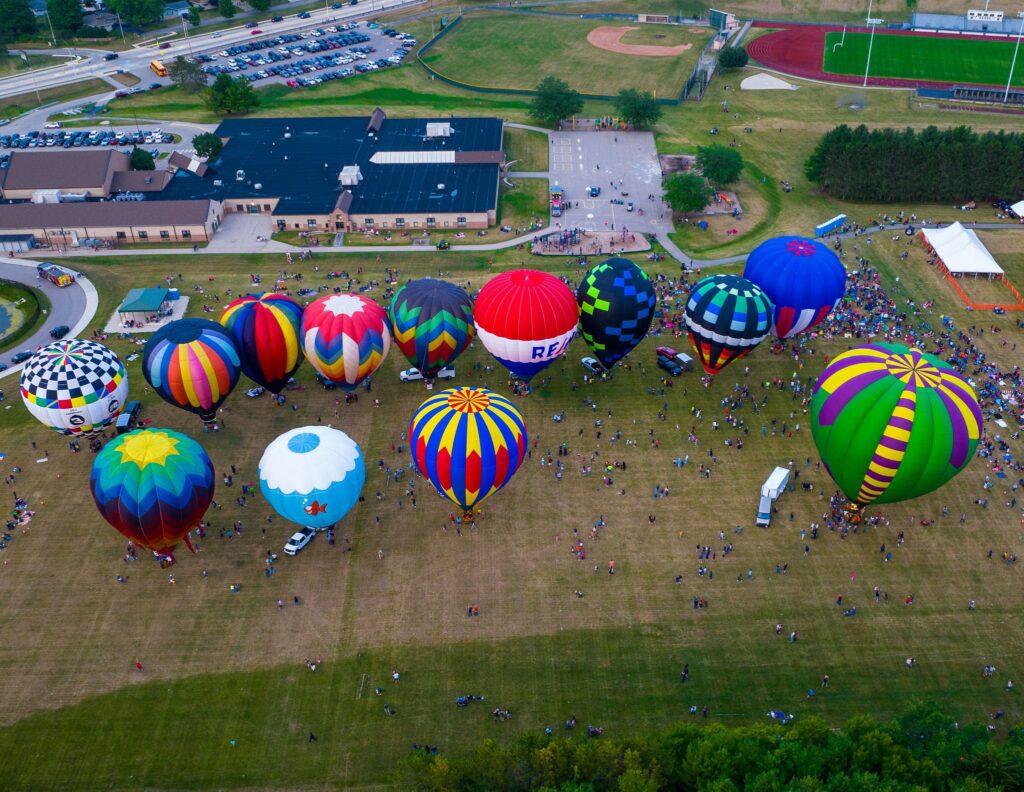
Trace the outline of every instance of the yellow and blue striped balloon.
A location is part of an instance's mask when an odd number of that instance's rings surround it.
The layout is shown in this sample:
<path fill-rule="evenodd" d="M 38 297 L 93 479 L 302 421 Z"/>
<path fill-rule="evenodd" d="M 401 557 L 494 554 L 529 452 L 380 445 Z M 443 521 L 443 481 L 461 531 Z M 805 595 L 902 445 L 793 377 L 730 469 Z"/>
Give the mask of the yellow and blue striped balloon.
<path fill-rule="evenodd" d="M 521 413 L 508 399 L 485 388 L 461 387 L 439 392 L 423 402 L 413 415 L 409 432 L 409 437 L 415 465 L 440 493 L 459 506 L 468 514 L 472 508 L 505 486 L 521 465 L 527 450 L 527 432 Z"/>

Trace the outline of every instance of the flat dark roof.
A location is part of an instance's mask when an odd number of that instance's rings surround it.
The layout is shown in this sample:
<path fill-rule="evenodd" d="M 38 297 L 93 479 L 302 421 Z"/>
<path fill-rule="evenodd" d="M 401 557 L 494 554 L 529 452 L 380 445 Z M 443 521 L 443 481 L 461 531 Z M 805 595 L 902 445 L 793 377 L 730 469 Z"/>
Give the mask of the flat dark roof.
<path fill-rule="evenodd" d="M 81 202 L 50 204 L 21 203 L 0 205 L 0 229 L 17 229 L 65 226 L 77 227 L 82 226 L 106 227 L 121 226 L 142 226 L 201 225 L 205 223 L 210 208 L 208 200 L 192 200 L 170 201 L 158 201 L 124 202 Z"/>
<path fill-rule="evenodd" d="M 499 169 L 495 155 L 468 157 L 473 161 L 423 162 L 416 159 L 444 159 L 448 152 L 500 152 L 503 121 L 495 118 L 455 118 L 383 119 L 378 134 L 367 131 L 372 117 L 305 118 L 229 119 L 222 122 L 215 133 L 229 141 L 203 177 L 179 170 L 161 195 L 166 199 L 205 198 L 224 201 L 255 198 L 280 198 L 275 215 L 331 214 L 344 188 L 352 190 L 353 198 L 349 213 L 354 216 L 388 213 L 468 213 L 495 210 Z M 343 167 L 357 165 L 363 178 L 357 186 L 343 187 L 338 178 Z M 427 137 L 427 124 L 450 124 L 451 134 L 444 137 Z M 387 154 L 401 162 L 371 162 L 374 154 Z M 236 180 L 237 171 L 244 171 L 243 180 Z"/>

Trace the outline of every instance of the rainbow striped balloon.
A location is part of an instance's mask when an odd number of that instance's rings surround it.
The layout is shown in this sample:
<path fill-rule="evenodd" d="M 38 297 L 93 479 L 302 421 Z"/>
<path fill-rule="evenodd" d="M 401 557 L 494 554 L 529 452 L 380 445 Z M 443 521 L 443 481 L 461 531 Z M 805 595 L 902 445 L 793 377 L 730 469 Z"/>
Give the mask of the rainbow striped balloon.
<path fill-rule="evenodd" d="M 220 323 L 196 318 L 173 321 L 155 333 L 144 348 L 142 369 L 145 379 L 165 401 L 180 408 L 197 414 L 205 423 L 213 422 L 217 410 L 237 383 L 240 373 L 240 359 L 233 340 Z"/>
<path fill-rule="evenodd" d="M 395 343 L 408 360 L 429 380 L 434 378 L 440 369 L 451 364 L 469 345 L 474 335 L 472 300 L 466 292 L 454 284 L 431 278 L 422 278 L 408 283 L 397 292 L 391 302 L 389 312 Z"/>
<path fill-rule="evenodd" d="M 214 470 L 210 459 L 199 443 L 180 433 L 163 429 L 141 429 L 119 436 L 107 444 L 94 460 L 91 476 L 91 492 L 101 514 L 110 525 L 138 545 L 164 555 L 170 555 L 178 541 L 187 538 L 188 532 L 197 525 L 211 503 L 214 492 Z"/>
<path fill-rule="evenodd" d="M 959 373 L 934 356 L 896 344 L 871 344 L 853 348 L 837 356 L 820 375 L 812 401 L 812 432 L 816 446 L 834 480 L 850 500 L 859 504 L 898 502 L 928 493 L 944 485 L 967 465 L 977 448 L 982 428 L 982 417 L 975 393 Z"/>
<path fill-rule="evenodd" d="M 409 439 L 415 465 L 440 493 L 459 506 L 468 514 L 474 506 L 499 490 L 511 479 L 523 461 L 527 448 L 527 432 L 521 413 L 508 399 L 484 388 L 462 387 L 442 391 L 425 400 L 413 415 L 409 432 Z"/>
<path fill-rule="evenodd" d="M 274 393 L 280 393 L 302 363 L 299 351 L 298 335 L 303 308 L 296 300 L 286 295 L 272 292 L 242 297 L 229 304 L 220 317 L 220 322 L 228 331 L 234 341 L 240 356 L 242 370 L 251 380 Z"/>
<path fill-rule="evenodd" d="M 302 346 L 308 360 L 322 376 L 346 389 L 354 388 L 374 372 L 384 360 L 392 342 L 386 311 L 372 300 L 355 294 L 335 294 L 319 298 L 308 306 L 303 316 L 301 332 Z"/>

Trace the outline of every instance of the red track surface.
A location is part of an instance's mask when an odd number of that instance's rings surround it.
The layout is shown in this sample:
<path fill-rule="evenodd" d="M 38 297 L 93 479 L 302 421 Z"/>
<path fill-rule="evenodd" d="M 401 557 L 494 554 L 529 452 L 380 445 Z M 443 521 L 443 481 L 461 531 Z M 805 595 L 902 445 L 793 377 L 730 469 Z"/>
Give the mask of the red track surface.
<path fill-rule="evenodd" d="M 830 32 L 842 32 L 843 26 L 811 25 L 801 25 L 787 28 L 763 35 L 751 41 L 746 48 L 751 58 L 764 66 L 793 76 L 830 82 L 863 85 L 863 76 L 827 73 L 822 70 L 826 34 Z M 873 86 L 908 88 L 926 87 L 949 89 L 954 83 L 935 81 L 870 77 L 868 83 Z M 953 34 L 919 33 L 914 31 L 886 31 L 884 35 L 920 35 L 935 37 L 986 39 L 982 36 L 964 36 Z M 847 27 L 847 32 L 869 32 L 869 28 L 857 27 Z M 778 24 L 754 22 L 754 27 L 778 27 Z"/>

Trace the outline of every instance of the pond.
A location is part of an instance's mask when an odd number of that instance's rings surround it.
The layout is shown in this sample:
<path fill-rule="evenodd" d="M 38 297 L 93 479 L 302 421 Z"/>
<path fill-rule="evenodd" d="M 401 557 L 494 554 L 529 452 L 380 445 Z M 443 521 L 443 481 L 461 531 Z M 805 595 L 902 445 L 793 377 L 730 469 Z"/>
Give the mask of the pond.
<path fill-rule="evenodd" d="M 0 338 L 4 337 L 10 329 L 13 321 L 12 308 L 7 304 L 1 301 L 0 300 Z"/>

